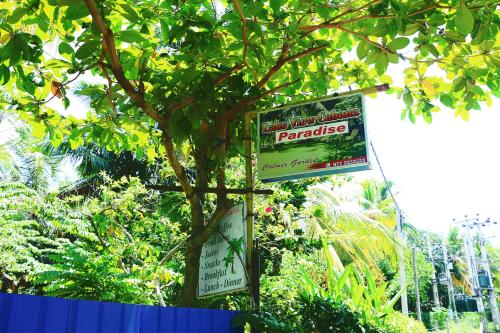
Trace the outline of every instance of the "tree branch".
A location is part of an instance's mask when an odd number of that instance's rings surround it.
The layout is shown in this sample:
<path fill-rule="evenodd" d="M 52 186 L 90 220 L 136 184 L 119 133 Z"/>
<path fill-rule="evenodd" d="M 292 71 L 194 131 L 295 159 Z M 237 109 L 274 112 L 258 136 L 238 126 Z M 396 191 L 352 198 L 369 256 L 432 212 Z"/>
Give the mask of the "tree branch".
<path fill-rule="evenodd" d="M 388 54 L 394 54 L 396 55 L 397 53 L 387 48 L 380 44 L 369 39 L 367 36 L 355 31 L 351 30 L 348 29 L 341 26 L 338 26 L 339 29 L 348 33 L 356 36 L 360 38 L 366 42 L 378 48 L 384 52 Z"/>
<path fill-rule="evenodd" d="M 246 19 L 240 4 L 238 0 L 233 0 L 234 6 L 240 17 L 240 19 L 242 23 L 242 35 L 244 47 L 243 52 L 243 64 L 247 65 L 246 64 L 247 52 L 248 45 L 249 45 L 247 37 L 246 23 Z"/>
<path fill-rule="evenodd" d="M 285 64 L 284 61 L 287 55 L 291 48 L 291 45 L 287 43 L 284 43 L 279 57 L 278 58 L 274 66 L 270 68 L 270 69 L 260 81 L 256 84 L 256 88 L 262 88 L 271 78 L 281 67 Z"/>
<path fill-rule="evenodd" d="M 247 107 L 252 105 L 259 100 L 266 97 L 271 95 L 283 89 L 300 81 L 300 78 L 290 82 L 285 83 L 274 88 L 266 91 L 260 95 L 255 97 L 252 97 L 244 99 L 234 107 L 227 112 L 224 116 L 228 121 L 234 118 L 238 114 L 244 111 Z"/>
<path fill-rule="evenodd" d="M 173 141 L 170 135 L 167 130 L 163 130 L 163 143 L 166 151 L 167 157 L 178 180 L 189 202 L 193 205 L 197 199 L 197 195 L 195 194 L 187 176 L 185 169 L 181 164 L 176 153 Z"/>
<path fill-rule="evenodd" d="M 224 81 L 228 79 L 232 74 L 237 72 L 246 67 L 246 59 L 245 62 L 240 64 L 235 65 L 226 72 L 217 77 L 214 82 L 216 86 L 217 86 L 221 85 Z"/>
<path fill-rule="evenodd" d="M 138 106 L 149 116 L 154 120 L 159 123 L 160 127 L 163 131 L 163 139 L 168 159 L 192 207 L 200 204 L 197 199 L 196 195 L 193 191 L 186 173 L 185 169 L 181 164 L 175 152 L 173 141 L 169 133 L 169 123 L 168 112 L 164 115 L 160 115 L 151 104 L 146 101 L 143 94 L 135 90 L 130 81 L 125 77 L 116 48 L 114 36 L 112 30 L 107 26 L 98 9 L 94 0 L 84 0 L 95 23 L 102 35 L 103 41 L 103 46 L 111 61 L 110 67 L 117 81 L 127 94 L 134 102 Z M 172 107 L 172 111 L 187 105 L 185 101 Z"/>
<path fill-rule="evenodd" d="M 339 18 L 349 14 L 361 11 L 370 6 L 378 3 L 382 1 L 383 0 L 374 0 L 364 5 L 354 9 L 350 8 L 352 9 L 347 10 L 332 18 L 319 25 L 305 26 L 298 28 L 306 32 L 301 36 L 302 38 L 306 36 L 312 32 L 320 29 L 330 24 Z"/>
<path fill-rule="evenodd" d="M 113 32 L 106 24 L 100 13 L 98 8 L 94 0 L 84 0 L 87 6 L 94 22 L 102 35 L 103 41 L 103 46 L 111 61 L 111 69 L 117 81 L 127 94 L 134 102 L 139 107 L 149 116 L 156 121 L 162 126 L 164 126 L 164 120 L 154 109 L 151 104 L 145 100 L 144 95 L 135 90 L 135 89 L 129 80 L 125 76 L 116 48 L 114 36 Z"/>
<path fill-rule="evenodd" d="M 346 20 L 340 21 L 335 22 L 336 19 L 347 14 L 356 12 L 365 8 L 380 1 L 378 0 L 371 3 L 361 7 L 356 10 L 348 11 L 344 12 L 344 15 L 339 15 L 320 24 L 303 26 L 299 27 L 300 30 L 305 31 L 304 36 L 314 31 L 324 28 L 338 28 L 342 25 L 349 24 L 364 20 L 371 19 L 392 19 L 397 17 L 397 15 L 376 15 L 368 14 Z M 430 10 L 435 9 L 450 9 L 454 8 L 446 5 L 433 4 L 428 6 L 407 15 L 407 17 L 411 17 L 416 16 Z M 468 7 L 471 9 L 478 7 L 479 6 Z"/>
<path fill-rule="evenodd" d="M 158 264 L 159 267 L 164 265 L 181 247 L 185 245 L 185 244 L 189 238 L 190 237 L 187 237 L 176 245 L 162 258 Z"/>
<path fill-rule="evenodd" d="M 200 234 L 196 238 L 195 242 L 201 245 L 206 242 L 211 235 L 216 232 L 219 223 L 222 218 L 226 214 L 230 207 L 229 202 L 224 203 L 226 204 L 218 205 L 215 211 L 212 215 L 209 221 Z"/>

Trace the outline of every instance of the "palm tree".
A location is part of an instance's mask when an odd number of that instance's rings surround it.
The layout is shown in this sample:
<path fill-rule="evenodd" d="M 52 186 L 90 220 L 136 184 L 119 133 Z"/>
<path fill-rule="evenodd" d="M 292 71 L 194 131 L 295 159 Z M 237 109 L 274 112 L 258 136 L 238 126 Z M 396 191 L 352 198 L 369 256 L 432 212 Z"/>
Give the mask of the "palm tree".
<path fill-rule="evenodd" d="M 3 121 L 8 121 L 12 126 L 13 137 L 0 144 L 0 181 L 20 181 L 30 188 L 40 193 L 46 193 L 51 183 L 55 181 L 59 166 L 63 158 L 60 154 L 46 153 L 42 148 L 41 141 L 32 137 L 28 127 L 20 124 L 14 119 L 10 119 L 9 115 L 2 115 Z"/>
<path fill-rule="evenodd" d="M 344 264 L 353 263 L 360 267 L 367 265 L 376 272 L 380 273 L 377 264 L 383 258 L 391 258 L 395 263 L 398 248 L 402 246 L 399 238 L 389 225 L 385 225 L 388 218 L 384 215 L 384 219 L 378 219 L 382 216 L 380 212 L 374 214 L 374 209 L 360 209 L 357 197 L 347 194 L 353 190 L 348 188 L 354 184 L 348 181 L 342 180 L 331 183 L 315 185 L 310 188 L 307 194 L 310 215 L 306 222 L 305 228 L 308 235 L 316 238 L 320 238 L 329 245 L 329 250 L 337 269 L 342 270 Z"/>
<path fill-rule="evenodd" d="M 374 219 L 383 223 L 388 227 L 392 228 L 396 228 L 396 208 L 390 195 L 390 191 L 393 185 L 392 181 L 387 183 L 383 182 L 378 182 L 374 180 L 366 180 L 361 183 L 362 192 L 359 199 L 359 203 L 366 215 Z"/>
<path fill-rule="evenodd" d="M 451 271 L 452 275 L 452 281 L 454 285 L 462 289 L 467 294 L 472 294 L 472 287 L 470 283 L 470 277 L 467 269 L 467 265 L 466 261 L 467 256 L 463 248 L 463 239 L 460 237 L 458 228 L 455 227 L 450 230 L 447 241 L 448 245 L 448 251 L 452 261 L 453 267 Z"/>

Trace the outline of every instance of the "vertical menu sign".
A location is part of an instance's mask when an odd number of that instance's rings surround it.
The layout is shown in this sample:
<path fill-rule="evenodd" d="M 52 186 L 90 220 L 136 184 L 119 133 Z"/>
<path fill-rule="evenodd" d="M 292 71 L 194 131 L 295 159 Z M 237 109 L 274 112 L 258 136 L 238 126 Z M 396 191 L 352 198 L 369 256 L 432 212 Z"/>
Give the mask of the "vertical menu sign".
<path fill-rule="evenodd" d="M 246 241 L 245 212 L 244 204 L 240 204 L 231 208 L 221 220 L 219 224 L 218 231 L 213 234 L 203 246 L 200 261 L 198 292 L 199 297 L 244 290 L 247 288 L 247 280 L 245 271 L 246 249 Z"/>
<path fill-rule="evenodd" d="M 278 181 L 340 173 L 344 173 L 370 169 L 368 154 L 368 137 L 366 131 L 363 95 L 359 93 L 350 95 L 327 97 L 304 103 L 287 106 L 260 112 L 258 116 L 259 139 L 258 146 L 258 178 L 265 182 Z"/>

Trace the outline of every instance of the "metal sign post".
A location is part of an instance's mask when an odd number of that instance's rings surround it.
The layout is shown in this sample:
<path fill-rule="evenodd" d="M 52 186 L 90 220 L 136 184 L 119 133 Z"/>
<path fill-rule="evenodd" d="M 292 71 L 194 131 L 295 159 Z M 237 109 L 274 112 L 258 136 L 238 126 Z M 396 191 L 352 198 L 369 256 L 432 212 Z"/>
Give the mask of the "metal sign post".
<path fill-rule="evenodd" d="M 246 197 L 246 230 L 247 242 L 246 240 L 247 250 L 246 265 L 249 278 L 248 283 L 250 299 L 250 306 L 253 310 L 256 305 L 254 301 L 254 288 L 253 283 L 255 283 L 252 278 L 253 275 L 252 268 L 253 240 L 254 226 L 254 195 L 253 197 L 254 184 L 252 168 L 252 130 L 251 117 L 250 113 L 246 113 L 244 117 L 244 135 L 245 157 L 245 164 L 246 186 L 247 190 Z"/>

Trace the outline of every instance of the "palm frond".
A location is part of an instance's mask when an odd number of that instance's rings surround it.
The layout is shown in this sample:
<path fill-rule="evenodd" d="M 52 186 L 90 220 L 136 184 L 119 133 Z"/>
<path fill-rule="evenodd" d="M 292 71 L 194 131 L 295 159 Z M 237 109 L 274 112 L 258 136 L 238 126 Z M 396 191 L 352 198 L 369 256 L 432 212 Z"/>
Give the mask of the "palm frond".
<path fill-rule="evenodd" d="M 311 237 L 320 238 L 327 241 L 335 251 L 335 256 L 340 260 L 376 267 L 378 261 L 385 257 L 393 258 L 394 263 L 397 257 L 397 251 L 402 245 L 401 241 L 392 229 L 384 223 L 356 208 L 356 203 L 349 199 L 336 188 L 324 184 L 320 184 L 310 188 L 307 194 L 309 205 L 314 207 L 309 219 L 305 221 L 306 227 L 306 234 Z"/>

